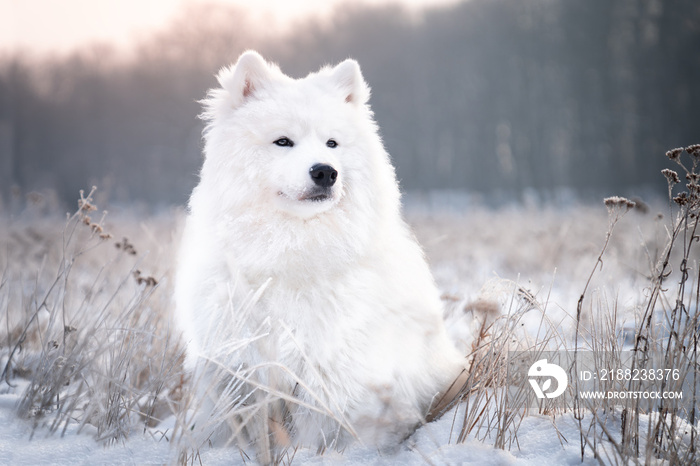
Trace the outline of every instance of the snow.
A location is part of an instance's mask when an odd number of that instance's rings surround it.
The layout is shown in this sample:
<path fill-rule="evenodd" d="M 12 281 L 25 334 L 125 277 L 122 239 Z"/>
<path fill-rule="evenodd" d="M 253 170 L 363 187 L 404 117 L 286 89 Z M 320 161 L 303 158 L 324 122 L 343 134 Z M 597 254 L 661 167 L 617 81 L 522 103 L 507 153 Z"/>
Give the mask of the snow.
<path fill-rule="evenodd" d="M 454 416 L 460 416 L 459 407 L 447 413 L 440 419 L 420 428 L 400 446 L 397 452 L 383 453 L 360 445 L 352 446 L 341 455 L 335 452 L 317 456 L 313 450 L 303 449 L 296 452 L 293 463 L 313 465 L 335 464 L 350 465 L 396 464 L 415 465 L 434 464 L 503 465 L 581 464 L 578 428 L 571 414 L 558 417 L 556 429 L 549 416 L 531 415 L 523 419 L 517 434 L 518 444 L 509 451 L 494 448 L 492 439 L 481 441 L 473 437 L 460 444 L 455 441 L 456 433 L 451 433 Z M 70 424 L 63 435 L 49 435 L 47 429 L 40 426 L 33 433 L 31 422 L 17 418 L 14 409 L 26 384 L 21 381 L 15 388 L 3 383 L 0 389 L 0 464 L 26 465 L 49 464 L 160 464 L 177 462 L 177 452 L 170 446 L 168 434 L 175 422 L 173 418 L 166 419 L 161 425 L 146 432 L 135 432 L 126 441 L 104 447 L 93 439 L 94 432 L 87 428 L 78 433 L 78 424 Z M 245 464 L 236 447 L 204 450 L 200 452 L 201 462 L 206 465 Z M 588 450 L 584 464 L 597 464 Z"/>
<path fill-rule="evenodd" d="M 14 409 L 26 384 L 19 381 L 16 387 L 9 387 L 4 381 L 0 387 L 0 441 L 0 464 L 9 465 L 68 464 L 161 464 L 168 461 L 171 455 L 168 443 L 158 440 L 161 436 L 156 433 L 156 429 L 144 435 L 135 435 L 125 443 L 106 447 L 96 442 L 93 436 L 94 432 L 89 428 L 85 428 L 79 433 L 77 424 L 69 424 L 64 435 L 49 435 L 47 429 L 39 428 L 32 434 L 32 422 L 20 419 L 15 415 Z"/>
<path fill-rule="evenodd" d="M 608 221 L 604 209 L 594 210 L 579 208 L 565 212 L 520 210 L 493 212 L 475 211 L 463 217 L 423 215 L 414 214 L 412 222 L 429 258 L 438 286 L 451 297 L 454 309 L 464 309 L 465 305 L 487 295 L 511 297 L 511 292 L 503 293 L 494 277 L 501 277 L 515 283 L 530 291 L 545 308 L 547 320 L 566 338 L 573 334 L 572 323 L 577 301 L 600 251 Z M 393 452 L 382 452 L 360 445 L 349 446 L 342 454 L 334 452 L 317 455 L 315 449 L 300 449 L 282 463 L 362 465 L 370 464 L 449 464 L 512 465 L 581 464 L 581 449 L 578 423 L 570 413 L 547 416 L 530 412 L 518 425 L 517 438 L 504 449 L 497 448 L 495 430 L 472 432 L 461 444 L 456 439 L 464 406 L 458 406 L 438 420 L 420 428 Z M 11 387 L 0 381 L 0 464 L 172 464 L 178 461 L 177 446 L 170 442 L 176 420 L 172 416 L 146 431 L 136 427 L 126 440 L 106 445 L 95 440 L 96 429 L 88 425 L 81 429 L 77 423 L 68 424 L 63 434 L 50 434 L 47 426 L 33 428 L 32 421 L 18 418 L 15 409 L 28 382 L 16 376 Z M 630 272 L 644 269 L 637 264 L 643 260 L 637 239 L 661 237 L 653 220 L 632 217 L 619 225 L 606 256 L 605 266 L 598 269 L 589 292 L 591 300 L 618 303 L 618 320 L 634 322 L 634 312 L 644 298 L 643 274 Z M 141 267 L 157 277 L 166 276 L 172 249 L 171 244 L 150 244 L 142 239 L 139 248 L 152 251 Z M 201 450 L 191 463 L 209 465 L 245 464 L 240 451 L 232 447 Z M 519 322 L 527 338 L 541 339 L 542 313 L 537 309 L 525 314 Z M 449 326 L 456 339 L 470 330 L 471 321 L 451 319 Z M 6 248 L 16 253 L 25 268 L 35 270 L 40 264 L 29 263 L 26 257 L 42 257 L 24 249 Z M 154 238 L 170 237 L 172 224 L 161 226 L 151 219 L 150 228 L 160 228 Z M 168 306 L 166 287 L 150 305 L 164 309 Z M 588 448 L 582 464 L 599 464 Z M 122 232 L 142 223 L 122 221 L 119 225 Z M 76 277 L 90 284 L 95 273 L 84 272 Z M 619 439 L 619 421 L 608 426 Z M 116 263 L 130 274 L 131 262 Z M 496 417 L 496 407 L 489 406 L 487 417 Z M 96 271 L 106 259 L 101 259 L 91 266 Z M 586 413 L 585 429 L 590 423 L 592 413 Z M 5 367 L 5 354 L 0 359 L 0 367 Z M 128 237 L 138 237 L 138 233 L 129 231 Z M 45 250 L 61 250 L 55 244 Z M 120 279 L 124 271 L 110 275 Z M 648 423 L 648 418 L 640 416 L 641 423 Z"/>

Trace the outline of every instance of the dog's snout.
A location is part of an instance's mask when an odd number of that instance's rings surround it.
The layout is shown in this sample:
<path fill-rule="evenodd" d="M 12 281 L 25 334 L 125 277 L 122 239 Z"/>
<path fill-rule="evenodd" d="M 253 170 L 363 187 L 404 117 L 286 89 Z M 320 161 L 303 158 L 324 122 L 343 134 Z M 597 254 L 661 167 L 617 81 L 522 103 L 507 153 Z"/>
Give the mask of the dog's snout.
<path fill-rule="evenodd" d="M 321 187 L 326 188 L 333 186 L 337 179 L 338 173 L 332 166 L 325 164 L 316 164 L 311 167 L 310 171 L 310 175 L 313 180 L 315 184 Z"/>

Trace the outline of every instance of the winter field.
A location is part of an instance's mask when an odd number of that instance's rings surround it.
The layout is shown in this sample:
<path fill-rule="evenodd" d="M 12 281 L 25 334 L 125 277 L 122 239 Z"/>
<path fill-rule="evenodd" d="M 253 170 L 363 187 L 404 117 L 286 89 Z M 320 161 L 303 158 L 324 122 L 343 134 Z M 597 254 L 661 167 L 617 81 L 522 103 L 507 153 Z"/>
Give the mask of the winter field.
<path fill-rule="evenodd" d="M 699 277 L 696 228 L 700 201 L 693 168 L 686 195 L 675 202 L 634 206 L 619 197 L 602 204 L 488 209 L 472 204 L 453 209 L 428 209 L 419 203 L 409 203 L 406 216 L 425 250 L 444 299 L 450 333 L 471 361 L 471 376 L 462 391 L 463 401 L 435 421 L 424 425 L 394 451 L 381 453 L 357 444 L 341 452 L 287 448 L 270 453 L 270 462 L 285 464 L 579 464 L 617 464 L 692 464 L 698 461 L 696 398 Z M 153 464 L 157 463 L 220 464 L 255 462 L 256 452 L 193 446 L 188 436 L 192 383 L 182 369 L 182 345 L 170 322 L 174 259 L 184 214 L 179 209 L 150 216 L 119 208 L 103 215 L 97 194 L 84 193 L 76 211 L 64 217 L 49 213 L 41 196 L 34 196 L 18 215 L 4 215 L 0 224 L 0 384 L 0 464 Z M 651 367 L 647 354 L 663 354 L 663 366 L 678 369 L 678 379 L 664 382 L 683 392 L 683 399 L 656 401 L 626 400 L 622 403 L 574 399 L 573 409 L 545 402 L 533 407 L 520 396 L 531 389 L 526 379 L 514 377 L 508 370 L 509 353 L 569 350 L 598 350 L 604 365 L 615 366 L 621 350 L 637 349 L 637 368 Z"/>

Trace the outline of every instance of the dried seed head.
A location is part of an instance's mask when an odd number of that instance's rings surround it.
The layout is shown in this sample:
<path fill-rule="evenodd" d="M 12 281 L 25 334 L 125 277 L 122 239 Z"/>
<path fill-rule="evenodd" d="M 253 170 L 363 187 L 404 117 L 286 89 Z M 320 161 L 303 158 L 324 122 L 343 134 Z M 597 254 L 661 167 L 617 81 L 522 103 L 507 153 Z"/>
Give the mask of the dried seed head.
<path fill-rule="evenodd" d="M 676 161 L 678 161 L 683 150 L 683 148 L 676 148 L 666 152 L 666 156 L 670 159 Z"/>
<path fill-rule="evenodd" d="M 604 203 L 609 209 L 617 207 L 621 208 L 630 209 L 635 206 L 635 202 L 632 201 L 623 197 L 617 196 L 613 196 L 604 199 Z"/>
<path fill-rule="evenodd" d="M 700 196 L 700 187 L 697 183 L 691 182 L 686 185 L 691 196 L 691 198 L 696 199 Z"/>
<path fill-rule="evenodd" d="M 679 206 L 683 206 L 687 204 L 689 200 L 687 193 L 683 192 L 684 193 L 681 193 L 677 196 L 673 198 L 673 201 L 677 203 Z"/>
<path fill-rule="evenodd" d="M 133 244 L 129 243 L 128 239 L 125 236 L 122 241 L 120 243 L 116 243 L 115 246 L 116 248 L 121 249 L 126 253 L 130 254 L 131 255 L 136 255 L 137 253 L 133 246 Z"/>
<path fill-rule="evenodd" d="M 630 210 L 635 207 L 636 203 L 632 201 L 623 197 L 613 196 L 604 199 L 604 203 L 608 211 L 609 217 L 615 221 L 625 214 Z"/>
<path fill-rule="evenodd" d="M 696 157 L 700 157 L 700 144 L 695 144 L 689 146 L 685 148 L 686 152 L 692 156 Z"/>
<path fill-rule="evenodd" d="M 669 169 L 665 169 L 660 172 L 666 177 L 668 183 L 672 186 L 679 183 L 680 181 L 678 174 L 674 171 Z"/>
<path fill-rule="evenodd" d="M 141 271 L 137 269 L 133 273 L 133 275 L 138 285 L 144 284 L 147 286 L 156 286 L 158 282 L 157 281 L 156 279 L 151 276 L 146 277 L 142 275 Z"/>
<path fill-rule="evenodd" d="M 88 199 L 79 199 L 78 202 L 79 209 L 82 211 L 92 211 L 97 210 L 97 207 L 90 203 Z"/>
<path fill-rule="evenodd" d="M 501 313 L 499 303 L 494 301 L 483 299 L 478 299 L 478 300 L 468 303 L 464 307 L 464 312 L 472 312 L 485 318 L 490 317 L 495 318 Z"/>
<path fill-rule="evenodd" d="M 94 210 L 97 210 L 97 207 L 92 204 L 92 196 L 97 189 L 94 185 L 86 197 L 84 190 L 79 190 L 80 197 L 78 200 L 78 206 L 82 216 L 82 212 L 86 212 Z"/>

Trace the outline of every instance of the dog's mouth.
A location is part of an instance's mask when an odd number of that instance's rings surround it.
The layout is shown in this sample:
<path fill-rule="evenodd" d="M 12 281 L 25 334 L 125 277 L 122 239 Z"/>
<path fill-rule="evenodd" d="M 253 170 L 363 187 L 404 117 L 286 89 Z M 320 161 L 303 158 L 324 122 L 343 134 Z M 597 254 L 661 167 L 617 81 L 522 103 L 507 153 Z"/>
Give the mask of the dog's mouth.
<path fill-rule="evenodd" d="M 291 196 L 281 191 L 278 194 L 291 200 L 295 200 L 301 202 L 319 203 L 331 200 L 333 200 L 333 196 L 331 188 L 318 188 L 303 192 L 296 196 Z"/>
<path fill-rule="evenodd" d="M 311 193 L 307 195 L 303 195 L 299 197 L 299 201 L 317 202 L 321 202 L 332 199 L 330 192 L 323 192 L 319 193 Z"/>

